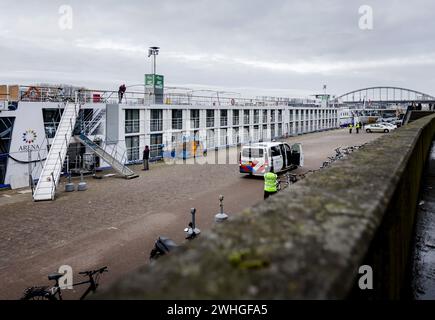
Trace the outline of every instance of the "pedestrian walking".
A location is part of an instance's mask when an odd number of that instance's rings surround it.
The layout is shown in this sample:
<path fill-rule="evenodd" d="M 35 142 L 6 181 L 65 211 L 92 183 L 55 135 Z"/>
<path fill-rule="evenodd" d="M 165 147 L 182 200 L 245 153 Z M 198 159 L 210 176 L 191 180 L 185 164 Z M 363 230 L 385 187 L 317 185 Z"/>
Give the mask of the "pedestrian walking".
<path fill-rule="evenodd" d="M 349 134 L 352 134 L 352 130 L 353 126 L 351 122 L 349 125 Z"/>
<path fill-rule="evenodd" d="M 358 124 L 357 122 L 355 126 L 356 130 L 356 133 L 359 134 L 360 125 L 359 121 Z"/>
<path fill-rule="evenodd" d="M 144 167 L 143 170 L 145 171 L 149 170 L 149 157 L 150 151 L 148 145 L 146 145 L 144 150 L 143 153 L 143 163 Z"/>
<path fill-rule="evenodd" d="M 121 104 L 123 97 L 126 91 L 126 87 L 125 84 L 122 84 L 119 88 L 118 92 L 119 104 Z"/>
<path fill-rule="evenodd" d="M 271 172 L 267 172 L 264 176 L 264 199 L 267 199 L 269 196 L 274 194 L 277 193 L 277 180 L 278 176 L 275 173 Z"/>

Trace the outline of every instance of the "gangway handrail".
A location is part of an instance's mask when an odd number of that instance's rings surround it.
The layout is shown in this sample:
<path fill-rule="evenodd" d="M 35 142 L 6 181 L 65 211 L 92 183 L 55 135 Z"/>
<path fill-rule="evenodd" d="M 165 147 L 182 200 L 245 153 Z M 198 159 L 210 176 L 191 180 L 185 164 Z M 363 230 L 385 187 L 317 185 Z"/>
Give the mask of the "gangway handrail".
<path fill-rule="evenodd" d="M 55 194 L 55 190 L 59 181 L 61 172 L 63 165 L 62 157 L 61 152 L 67 153 L 69 142 L 67 134 L 68 131 L 72 135 L 74 128 L 72 121 L 66 122 L 68 120 L 62 116 L 57 129 L 53 140 L 56 145 L 56 150 L 54 149 L 54 145 L 52 145 L 48 153 L 44 167 L 41 172 L 37 187 L 35 191 L 34 196 L 38 196 L 38 190 L 45 189 L 49 188 L 43 186 L 42 183 L 50 181 L 51 191 L 50 197 L 53 201 Z M 54 162 L 49 164 L 53 166 L 52 167 L 49 173 L 45 173 L 52 177 L 44 181 L 42 181 L 45 166 L 47 166 L 47 162 L 51 153 L 57 151 L 57 157 L 54 153 L 55 158 L 51 157 Z M 69 103 L 73 104 L 74 112 L 73 118 L 77 113 L 77 108 L 81 108 L 79 104 L 69 102 L 65 102 L 65 110 Z M 66 132 L 63 132 L 64 136 L 64 139 L 59 136 L 60 132 L 59 128 L 65 126 Z"/>

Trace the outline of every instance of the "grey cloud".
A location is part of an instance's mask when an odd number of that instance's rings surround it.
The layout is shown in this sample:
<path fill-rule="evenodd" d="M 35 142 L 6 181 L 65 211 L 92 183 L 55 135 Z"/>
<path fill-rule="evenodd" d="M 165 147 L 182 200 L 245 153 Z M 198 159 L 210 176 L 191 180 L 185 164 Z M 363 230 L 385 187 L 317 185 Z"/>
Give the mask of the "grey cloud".
<path fill-rule="evenodd" d="M 157 44 L 162 47 L 158 60 L 158 71 L 165 74 L 167 83 L 172 85 L 222 87 L 253 95 L 259 92 L 276 92 L 282 95 L 303 95 L 320 90 L 323 83 L 327 83 L 330 90 L 339 93 L 365 86 L 392 84 L 434 93 L 435 80 L 430 76 L 435 70 L 434 20 L 431 13 L 435 11 L 435 3 L 429 0 L 401 1 L 396 0 L 376 1 L 322 1 L 318 0 L 296 1 L 233 1 L 190 0 L 136 1 L 24 1 L 8 2 L 0 0 L 2 8 L 7 4 L 8 13 L 0 19 L 0 82 L 71 82 L 88 86 L 116 88 L 119 82 L 139 83 L 143 81 L 143 74 L 150 71 L 150 64 L 146 56 L 146 47 Z M 374 31 L 361 31 L 358 27 L 358 7 L 363 4 L 372 5 L 374 12 Z M 58 29 L 59 5 L 70 4 L 74 11 L 74 24 L 71 32 Z"/>

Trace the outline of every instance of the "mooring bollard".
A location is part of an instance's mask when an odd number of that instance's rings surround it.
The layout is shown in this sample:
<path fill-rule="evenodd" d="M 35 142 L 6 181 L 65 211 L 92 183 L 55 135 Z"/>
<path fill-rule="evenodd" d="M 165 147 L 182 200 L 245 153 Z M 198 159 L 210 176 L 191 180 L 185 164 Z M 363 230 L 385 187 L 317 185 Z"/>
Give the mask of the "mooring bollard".
<path fill-rule="evenodd" d="M 78 189 L 76 190 L 81 191 L 86 191 L 87 189 L 87 184 L 83 179 L 83 173 L 82 171 L 80 176 L 81 180 L 79 184 L 78 185 Z"/>
<path fill-rule="evenodd" d="M 68 176 L 68 182 L 65 186 L 65 192 L 71 192 L 75 191 L 75 185 L 76 184 L 72 183 L 71 178 L 71 173 L 69 173 Z"/>
<path fill-rule="evenodd" d="M 194 238 L 200 234 L 201 232 L 199 228 L 196 228 L 196 223 L 195 218 L 196 210 L 195 208 L 191 208 L 191 221 L 188 226 L 188 227 L 184 229 L 187 235 L 186 239 L 188 239 L 190 240 Z"/>
<path fill-rule="evenodd" d="M 219 213 L 215 215 L 215 221 L 218 222 L 222 222 L 228 219 L 228 215 L 225 213 L 224 212 L 223 204 L 224 196 L 222 195 L 219 196 L 220 206 L 220 211 Z"/>

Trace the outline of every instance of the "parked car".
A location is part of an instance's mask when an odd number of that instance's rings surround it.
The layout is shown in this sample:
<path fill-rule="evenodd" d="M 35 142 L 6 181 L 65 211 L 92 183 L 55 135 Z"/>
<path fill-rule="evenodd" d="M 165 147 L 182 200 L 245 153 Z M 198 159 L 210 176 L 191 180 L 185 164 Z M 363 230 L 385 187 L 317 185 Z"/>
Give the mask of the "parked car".
<path fill-rule="evenodd" d="M 397 125 L 396 125 L 392 123 L 382 123 L 382 125 L 386 126 L 390 128 L 392 129 L 390 130 L 394 130 L 397 129 Z"/>
<path fill-rule="evenodd" d="M 395 129 L 392 128 L 392 127 L 385 124 L 376 123 L 374 124 L 367 125 L 366 124 L 365 129 L 367 133 L 378 132 L 382 132 L 387 133 Z"/>
<path fill-rule="evenodd" d="M 377 123 L 393 123 L 398 119 L 395 117 L 390 117 L 386 118 L 378 118 Z"/>
<path fill-rule="evenodd" d="M 401 127 L 403 123 L 403 119 L 399 119 L 394 122 L 394 123 L 397 127 Z"/>
<path fill-rule="evenodd" d="M 304 160 L 302 146 L 299 142 L 291 145 L 283 142 L 263 142 L 261 143 L 255 143 L 242 146 L 240 154 L 239 169 L 240 173 L 255 175 L 259 175 L 261 176 L 268 172 L 272 172 L 276 173 L 296 168 L 304 165 Z"/>

